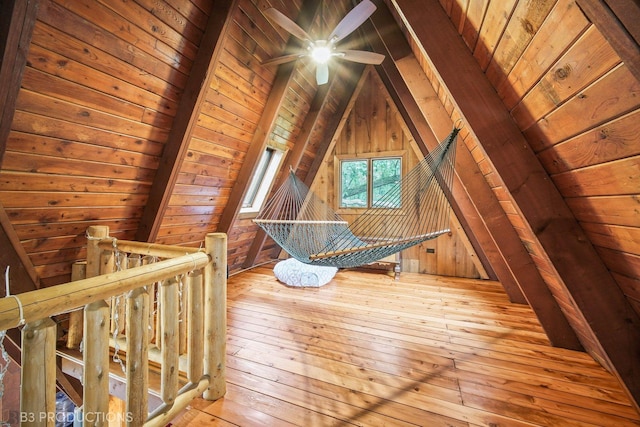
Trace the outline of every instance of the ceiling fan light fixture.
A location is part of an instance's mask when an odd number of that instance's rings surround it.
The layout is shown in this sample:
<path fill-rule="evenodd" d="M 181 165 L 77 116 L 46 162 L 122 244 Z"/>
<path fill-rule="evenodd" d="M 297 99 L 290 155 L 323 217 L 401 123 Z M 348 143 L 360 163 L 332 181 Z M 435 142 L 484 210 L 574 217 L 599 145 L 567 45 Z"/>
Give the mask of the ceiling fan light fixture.
<path fill-rule="evenodd" d="M 332 55 L 332 50 L 326 42 L 320 40 L 315 42 L 315 44 L 310 47 L 310 55 L 314 62 L 318 64 L 324 64 L 328 62 Z"/>
<path fill-rule="evenodd" d="M 364 50 L 343 49 L 337 48 L 337 44 L 354 31 L 372 15 L 377 8 L 371 0 L 362 0 L 343 17 L 326 39 L 315 40 L 301 27 L 281 12 L 273 8 L 269 8 L 264 11 L 264 15 L 270 20 L 281 27 L 306 44 L 306 48 L 299 52 L 278 57 L 263 61 L 263 65 L 274 65 L 286 63 L 304 57 L 310 57 L 316 68 L 316 82 L 319 86 L 328 82 L 329 70 L 328 62 L 335 56 L 340 59 L 358 63 L 378 65 L 384 61 L 384 55 Z"/>

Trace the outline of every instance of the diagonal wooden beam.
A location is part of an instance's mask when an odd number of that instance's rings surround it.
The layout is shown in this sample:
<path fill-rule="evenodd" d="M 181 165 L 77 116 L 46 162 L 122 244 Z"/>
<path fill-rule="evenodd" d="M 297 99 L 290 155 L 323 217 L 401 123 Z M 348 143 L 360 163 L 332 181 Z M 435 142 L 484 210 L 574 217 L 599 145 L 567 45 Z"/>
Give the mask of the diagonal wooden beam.
<path fill-rule="evenodd" d="M 426 0 L 417 4 L 409 0 L 394 0 L 404 23 L 420 44 L 425 57 L 435 76 L 475 135 L 484 154 L 493 166 L 507 196 L 537 239 L 537 244 L 544 252 L 537 255 L 549 259 L 554 270 L 546 273 L 556 282 L 554 294 L 568 301 L 569 320 L 587 350 L 616 375 L 639 410 L 640 407 L 640 318 L 624 295 L 538 159 L 501 100 L 458 34 L 437 0 Z"/>
<path fill-rule="evenodd" d="M 257 126 L 238 175 L 231 192 L 227 203 L 221 215 L 217 231 L 228 233 L 233 225 L 239 212 L 255 169 L 266 147 L 274 127 L 288 88 L 294 76 L 296 62 L 290 62 L 279 65 L 274 84 L 270 91 L 268 99 Z M 310 0 L 304 0 L 297 24 L 302 28 L 309 28 L 315 17 L 319 12 L 321 3 Z M 288 43 L 286 51 L 292 46 L 298 46 L 298 41 L 292 37 Z"/>
<path fill-rule="evenodd" d="M 4 283 L 4 276 L 6 267 L 9 266 L 10 282 L 10 290 L 12 294 L 17 294 L 38 289 L 39 287 L 39 280 L 35 269 L 32 263 L 23 247 L 3 206 L 0 203 L 0 249 L 0 266 L 2 269 L 1 273 L 3 278 L 1 282 Z M 0 294 L 4 296 L 4 287 Z"/>
<path fill-rule="evenodd" d="M 440 138 L 436 137 L 432 129 L 433 123 L 429 123 L 400 72 L 396 63 L 406 58 L 414 58 L 410 47 L 384 3 L 378 2 L 379 11 L 372 17 L 371 22 L 363 25 L 373 50 L 384 55 L 387 59 L 377 68 L 378 72 L 394 101 L 417 144 L 424 155 L 437 146 Z M 469 237 L 475 250 L 492 279 L 496 279 L 496 270 L 502 273 L 500 278 L 512 301 L 525 302 L 515 280 L 504 265 L 504 261 L 482 222 L 480 213 L 472 212 L 474 208 L 462 194 L 451 200 L 451 206 L 458 217 L 465 232 Z M 439 130 L 443 138 L 451 129 L 451 119 L 445 119 L 446 129 L 441 126 Z M 459 172 L 461 168 L 457 166 L 455 178 L 456 183 L 460 182 Z M 461 205 L 466 203 L 467 209 L 462 209 Z M 459 157 L 465 155 L 458 153 Z"/>
<path fill-rule="evenodd" d="M 178 106 L 177 112 L 162 155 L 137 232 L 135 239 L 141 241 L 155 242 L 165 212 L 174 189 L 182 163 L 186 155 L 191 136 L 200 114 L 201 108 L 220 56 L 223 51 L 223 44 L 238 0 L 219 0 L 213 5 L 193 66 Z"/>
<path fill-rule="evenodd" d="M 319 87 L 312 101 L 312 103 L 303 123 L 301 132 L 297 139 L 292 151 L 290 152 L 286 162 L 282 162 L 286 170 L 287 165 L 294 170 L 298 168 L 309 142 L 309 137 L 313 129 L 316 124 L 321 112 L 327 101 L 330 90 L 336 83 L 335 72 L 330 78 L 329 84 L 326 84 Z M 263 229 L 259 227 L 243 264 L 243 268 L 249 268 L 255 264 L 256 259 L 262 250 L 267 236 Z M 288 175 L 287 170 L 279 172 L 280 177 L 273 187 L 278 188 L 283 185 Z"/>
<path fill-rule="evenodd" d="M 314 159 L 303 181 L 308 188 L 311 188 L 318 171 L 322 165 L 332 153 L 338 136 L 342 131 L 366 80 L 368 75 L 369 69 L 365 67 L 354 73 L 349 73 L 350 67 L 344 67 L 347 72 L 346 77 L 348 81 L 347 89 L 343 91 L 345 95 L 349 94 L 349 96 L 340 97 L 341 102 L 338 106 L 331 122 L 327 124 L 326 133 L 327 137 L 321 140 L 316 150 Z M 271 256 L 276 257 L 281 249 L 276 248 Z M 352 63 L 352 67 L 360 67 Z"/>
<path fill-rule="evenodd" d="M 452 205 L 466 233 L 475 236 L 476 243 L 481 247 L 512 301 L 528 303 L 535 311 L 543 328 L 553 345 L 573 349 L 582 349 L 580 342 L 545 283 L 493 192 L 484 178 L 476 162 L 465 144 L 460 143 L 457 154 Z M 373 28 L 368 32 L 371 44 L 377 52 L 396 60 L 386 61 L 378 68 L 390 92 L 394 93 L 404 112 L 405 119 L 410 123 L 415 137 L 426 150 L 434 149 L 438 141 L 433 135 L 434 131 L 444 136 L 451 130 L 452 120 L 439 101 L 438 97 L 412 53 L 405 38 L 393 33 L 400 32 L 396 25 L 394 31 L 389 30 L 395 23 L 387 7 L 380 1 L 379 10 L 372 18 Z"/>
<path fill-rule="evenodd" d="M 436 147 L 441 138 L 437 138 L 421 112 L 420 108 L 403 79 L 397 67 L 396 62 L 413 55 L 408 44 L 386 8 L 382 7 L 381 2 L 379 12 L 372 18 L 372 22 L 363 25 L 369 38 L 373 50 L 384 55 L 392 60 L 386 61 L 377 68 L 378 72 L 421 151 L 423 156 Z M 501 272 L 501 281 L 511 300 L 515 302 L 524 303 L 523 296 L 493 242 L 489 237 L 479 214 L 472 215 L 470 208 L 463 211 L 461 205 L 467 201 L 459 196 L 450 201 L 451 207 L 459 220 L 482 264 L 491 279 L 497 279 L 496 271 Z M 448 129 L 441 134 L 442 138 L 448 134 L 452 126 L 448 123 Z M 378 29 L 385 28 L 384 36 Z M 455 182 L 460 180 L 456 171 Z"/>
<path fill-rule="evenodd" d="M 309 111 L 306 116 L 300 133 L 286 163 L 282 164 L 286 168 L 290 166 L 295 172 L 299 166 L 305 152 L 310 143 L 310 138 L 319 121 L 323 118 L 322 113 L 324 109 L 332 99 L 330 95 L 335 93 L 338 79 L 342 76 L 338 73 L 332 73 L 329 84 L 320 86 L 314 97 Z M 337 96 L 340 102 L 331 118 L 323 129 L 323 135 L 333 135 L 344 112 L 350 95 L 355 88 L 358 78 L 364 70 L 364 66 L 352 63 L 343 65 L 347 68 L 346 74 L 352 77 L 347 84 L 346 88 L 341 89 L 341 93 Z M 261 228 L 257 232 L 242 268 L 249 268 L 255 264 L 256 259 L 262 250 L 267 236 Z M 273 187 L 278 189 L 288 178 L 287 171 L 281 171 L 279 180 Z M 325 153 L 320 150 L 314 154 L 318 157 L 323 158 Z M 307 174 L 307 178 L 313 179 L 317 170 Z M 322 144 L 326 151 L 328 144 Z"/>
<path fill-rule="evenodd" d="M 9 269 L 9 289 L 12 294 L 19 294 L 40 288 L 37 273 L 27 254 L 24 250 L 14 229 L 2 205 L 0 204 L 0 249 L 0 262 L 3 278 L 8 265 Z M 9 355 L 17 365 L 21 365 L 21 336 L 19 328 L 14 328 L 7 331 L 5 346 Z M 71 382 L 59 369 L 56 375 L 57 386 L 73 399 L 81 404 L 81 400 L 76 400 L 81 394 L 82 388 L 80 384 Z M 0 294 L 4 296 L 4 290 Z"/>
<path fill-rule="evenodd" d="M 0 2 L 0 108 L 0 164 L 1 166 L 14 115 L 16 100 L 19 92 L 33 30 L 36 20 L 38 5 L 38 0 L 7 0 Z"/>

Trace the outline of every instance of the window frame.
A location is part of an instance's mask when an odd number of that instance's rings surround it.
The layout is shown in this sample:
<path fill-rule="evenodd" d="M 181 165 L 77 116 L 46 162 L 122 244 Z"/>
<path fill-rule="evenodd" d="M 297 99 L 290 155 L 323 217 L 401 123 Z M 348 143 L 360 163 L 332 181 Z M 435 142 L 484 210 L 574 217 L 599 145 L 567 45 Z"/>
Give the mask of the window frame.
<path fill-rule="evenodd" d="M 397 158 L 401 161 L 400 170 L 401 175 L 400 180 L 406 173 L 406 150 L 399 150 L 397 151 L 391 151 L 364 153 L 334 155 L 335 195 L 335 201 L 336 211 L 341 214 L 358 213 L 372 208 L 373 196 L 373 170 L 372 165 L 374 160 Z M 342 176 L 341 174 L 343 161 L 355 161 L 358 160 L 367 160 L 367 207 L 343 207 L 341 203 L 342 201 Z M 400 206 L 396 208 L 375 208 L 378 209 L 396 209 L 400 210 L 404 207 Z"/>
<path fill-rule="evenodd" d="M 253 173 L 242 202 L 239 213 L 244 217 L 256 216 L 264 204 L 270 192 L 282 164 L 286 156 L 286 151 L 278 147 L 269 144 L 262 153 L 259 161 Z M 253 193 L 251 203 L 247 203 L 247 198 Z M 268 155 L 269 159 L 265 159 Z"/>

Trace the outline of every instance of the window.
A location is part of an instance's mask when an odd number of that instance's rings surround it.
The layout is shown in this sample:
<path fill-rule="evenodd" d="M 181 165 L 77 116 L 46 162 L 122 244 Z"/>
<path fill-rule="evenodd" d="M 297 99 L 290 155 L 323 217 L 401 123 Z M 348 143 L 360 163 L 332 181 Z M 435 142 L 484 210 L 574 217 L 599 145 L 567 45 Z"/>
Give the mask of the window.
<path fill-rule="evenodd" d="M 389 193 L 389 190 L 395 187 L 401 178 L 401 157 L 388 157 L 386 158 L 352 159 L 341 159 L 340 164 L 340 194 L 339 204 L 340 208 L 366 208 L 370 207 L 391 208 L 400 208 L 400 192 Z"/>
<path fill-rule="evenodd" d="M 369 160 L 345 160 L 341 162 L 341 186 L 340 207 L 368 207 L 368 178 Z"/>
<path fill-rule="evenodd" d="M 267 147 L 263 153 L 250 183 L 241 208 L 240 213 L 257 213 L 261 208 L 267 196 L 280 165 L 284 152 L 280 150 L 271 147 Z"/>

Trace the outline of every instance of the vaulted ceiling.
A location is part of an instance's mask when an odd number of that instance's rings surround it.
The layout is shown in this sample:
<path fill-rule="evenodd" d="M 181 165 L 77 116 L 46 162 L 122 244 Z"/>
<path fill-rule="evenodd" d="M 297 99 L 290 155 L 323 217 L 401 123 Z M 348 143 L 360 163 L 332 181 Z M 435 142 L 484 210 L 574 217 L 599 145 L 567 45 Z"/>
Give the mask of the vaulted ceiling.
<path fill-rule="evenodd" d="M 274 6 L 314 35 L 334 26 L 358 1 L 270 0 L 179 0 L 115 2 L 104 0 L 44 0 L 36 1 L 3 1 L 0 18 L 2 64 L 0 70 L 0 221 L 2 225 L 2 265 L 12 265 L 17 291 L 68 281 L 72 262 L 84 257 L 84 229 L 93 224 L 109 225 L 113 237 L 198 246 L 208 232 L 221 231 L 229 233 L 229 268 L 234 272 L 274 256 L 274 246 L 249 220 L 238 213 L 247 185 L 267 143 L 288 149 L 286 163 L 311 185 L 349 109 L 366 66 L 337 60 L 331 66 L 329 83 L 317 86 L 312 65 L 302 60 L 267 68 L 260 63 L 298 47 L 300 42 L 266 18 L 263 11 Z M 381 53 L 386 60 L 372 70 L 383 83 L 415 142 L 425 154 L 447 134 L 456 120 L 463 123 L 450 204 L 489 277 L 499 280 L 513 301 L 532 305 L 553 345 L 586 350 L 620 378 L 636 405 L 640 400 L 640 69 L 640 8 L 635 1 L 576 0 L 504 1 L 456 0 L 376 0 L 377 11 L 344 44 Z"/>

